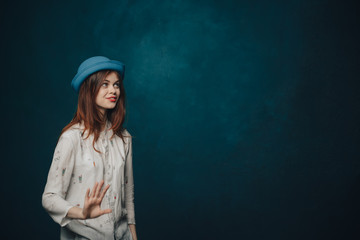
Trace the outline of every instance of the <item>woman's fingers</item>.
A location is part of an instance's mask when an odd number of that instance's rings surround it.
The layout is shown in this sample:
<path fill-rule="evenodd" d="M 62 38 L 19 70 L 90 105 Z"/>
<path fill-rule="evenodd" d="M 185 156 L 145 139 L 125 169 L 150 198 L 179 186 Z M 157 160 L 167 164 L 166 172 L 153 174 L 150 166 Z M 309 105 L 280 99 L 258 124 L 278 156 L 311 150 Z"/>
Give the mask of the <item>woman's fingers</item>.
<path fill-rule="evenodd" d="M 100 197 L 101 189 L 104 183 L 104 180 L 101 180 L 99 186 L 98 184 L 98 188 L 97 188 L 95 196 L 98 198 Z"/>
<path fill-rule="evenodd" d="M 89 197 L 90 189 L 89 187 L 86 192 L 85 198 L 86 196 L 87 200 L 90 196 Z"/>
<path fill-rule="evenodd" d="M 102 187 L 104 184 L 104 180 L 101 180 L 98 184 L 98 182 L 95 183 L 91 192 L 90 194 L 90 189 L 87 189 L 86 196 L 88 198 L 98 198 L 102 199 L 104 196 L 106 192 L 110 186 L 111 185 L 107 185 L 101 192 Z"/>
<path fill-rule="evenodd" d="M 102 210 L 100 214 L 102 214 L 100 215 L 110 213 L 113 211 L 110 209 L 104 209 L 106 210 Z"/>
<path fill-rule="evenodd" d="M 108 184 L 104 189 L 102 192 L 100 197 L 101 199 L 102 200 L 104 196 L 105 195 L 107 190 L 109 189 L 110 185 Z"/>
<path fill-rule="evenodd" d="M 96 182 L 93 187 L 91 194 L 91 197 L 95 197 L 97 195 L 95 195 L 98 184 L 98 182 Z"/>

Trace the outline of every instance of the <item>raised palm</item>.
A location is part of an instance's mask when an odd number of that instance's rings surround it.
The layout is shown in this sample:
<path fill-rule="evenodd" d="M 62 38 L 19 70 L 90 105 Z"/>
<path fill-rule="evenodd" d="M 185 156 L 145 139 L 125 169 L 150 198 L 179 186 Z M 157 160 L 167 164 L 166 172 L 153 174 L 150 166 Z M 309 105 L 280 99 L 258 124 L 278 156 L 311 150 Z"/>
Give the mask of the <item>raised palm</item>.
<path fill-rule="evenodd" d="M 107 213 L 111 213 L 112 209 L 108 209 L 102 210 L 100 207 L 101 203 L 106 192 L 110 186 L 111 185 L 107 185 L 102 191 L 101 189 L 105 181 L 101 180 L 100 183 L 96 182 L 90 194 L 90 188 L 88 188 L 85 197 L 84 206 L 82 212 L 84 219 L 95 218 Z"/>

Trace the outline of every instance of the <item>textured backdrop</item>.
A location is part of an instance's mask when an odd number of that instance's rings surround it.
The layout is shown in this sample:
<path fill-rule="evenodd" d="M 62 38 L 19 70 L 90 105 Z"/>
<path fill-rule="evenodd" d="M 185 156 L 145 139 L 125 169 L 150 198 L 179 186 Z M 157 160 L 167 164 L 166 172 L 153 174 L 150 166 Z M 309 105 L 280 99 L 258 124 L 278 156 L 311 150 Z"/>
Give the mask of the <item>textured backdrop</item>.
<path fill-rule="evenodd" d="M 71 120 L 76 108 L 77 96 L 70 87 L 70 83 L 80 63 L 90 56 L 101 55 L 126 63 L 125 86 L 127 97 L 127 110 L 126 127 L 134 137 L 135 208 L 138 240 L 175 239 L 359 239 L 360 164 L 359 57 L 359 15 L 355 1 L 228 1 L 158 1 L 154 0 L 124 1 L 36 1 L 6 1 L 1 9 L 1 62 L 2 92 L 1 96 L 3 136 L 1 169 L 4 233 L 10 239 L 59 239 L 59 227 L 41 207 L 41 198 L 56 142 L 61 129 Z"/>

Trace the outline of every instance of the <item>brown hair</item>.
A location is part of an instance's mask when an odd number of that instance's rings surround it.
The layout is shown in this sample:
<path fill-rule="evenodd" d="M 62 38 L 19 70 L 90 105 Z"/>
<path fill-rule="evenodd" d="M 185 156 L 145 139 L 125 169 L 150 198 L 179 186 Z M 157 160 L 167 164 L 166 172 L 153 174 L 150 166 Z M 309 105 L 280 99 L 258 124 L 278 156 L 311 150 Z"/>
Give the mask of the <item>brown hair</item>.
<path fill-rule="evenodd" d="M 123 80 L 117 71 L 109 70 L 102 70 L 92 74 L 85 79 L 80 88 L 78 98 L 78 104 L 76 112 L 71 122 L 62 129 L 59 139 L 62 134 L 63 133 L 74 125 L 78 123 L 84 122 L 84 130 L 82 134 L 88 129 L 88 134 L 86 139 L 92 134 L 94 134 L 93 147 L 96 152 L 101 153 L 95 147 L 95 143 L 98 139 L 101 131 L 101 127 L 105 125 L 107 119 L 109 120 L 112 126 L 113 134 L 110 139 L 115 135 L 119 136 L 125 144 L 124 137 L 128 137 L 121 135 L 124 129 L 123 126 L 126 112 L 125 103 L 126 96 L 123 84 Z M 103 119 L 95 100 L 104 79 L 113 71 L 119 79 L 120 85 L 120 97 L 114 109 L 110 109 L 106 110 L 106 117 Z"/>

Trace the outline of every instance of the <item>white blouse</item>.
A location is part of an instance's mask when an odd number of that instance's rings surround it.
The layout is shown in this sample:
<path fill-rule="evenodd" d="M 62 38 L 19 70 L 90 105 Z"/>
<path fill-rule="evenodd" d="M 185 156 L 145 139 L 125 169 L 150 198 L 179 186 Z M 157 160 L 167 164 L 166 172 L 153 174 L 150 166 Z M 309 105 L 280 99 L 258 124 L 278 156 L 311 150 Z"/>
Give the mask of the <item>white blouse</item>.
<path fill-rule="evenodd" d="M 83 123 L 74 125 L 61 135 L 55 149 L 46 184 L 42 197 L 42 205 L 56 223 L 60 224 L 63 236 L 65 230 L 92 239 L 113 239 L 121 227 L 119 222 L 124 222 L 124 216 L 128 224 L 135 224 L 134 199 L 134 187 L 132 157 L 132 143 L 131 136 L 125 128 L 123 135 L 130 137 L 124 137 L 125 143 L 116 135 L 110 140 L 113 132 L 110 128 L 111 124 L 108 120 L 105 129 L 101 132 L 98 140 L 95 144 L 95 148 L 103 153 L 100 154 L 94 150 L 92 145 L 93 139 L 93 134 L 86 141 L 87 131 L 82 135 L 84 127 Z M 97 218 L 84 220 L 67 218 L 66 216 L 69 209 L 75 206 L 82 208 L 84 203 L 85 195 L 88 188 L 92 189 L 95 183 L 104 180 L 104 188 L 108 183 L 110 186 L 105 195 L 101 204 L 101 209 L 112 209 L 111 213 L 102 215 Z"/>

